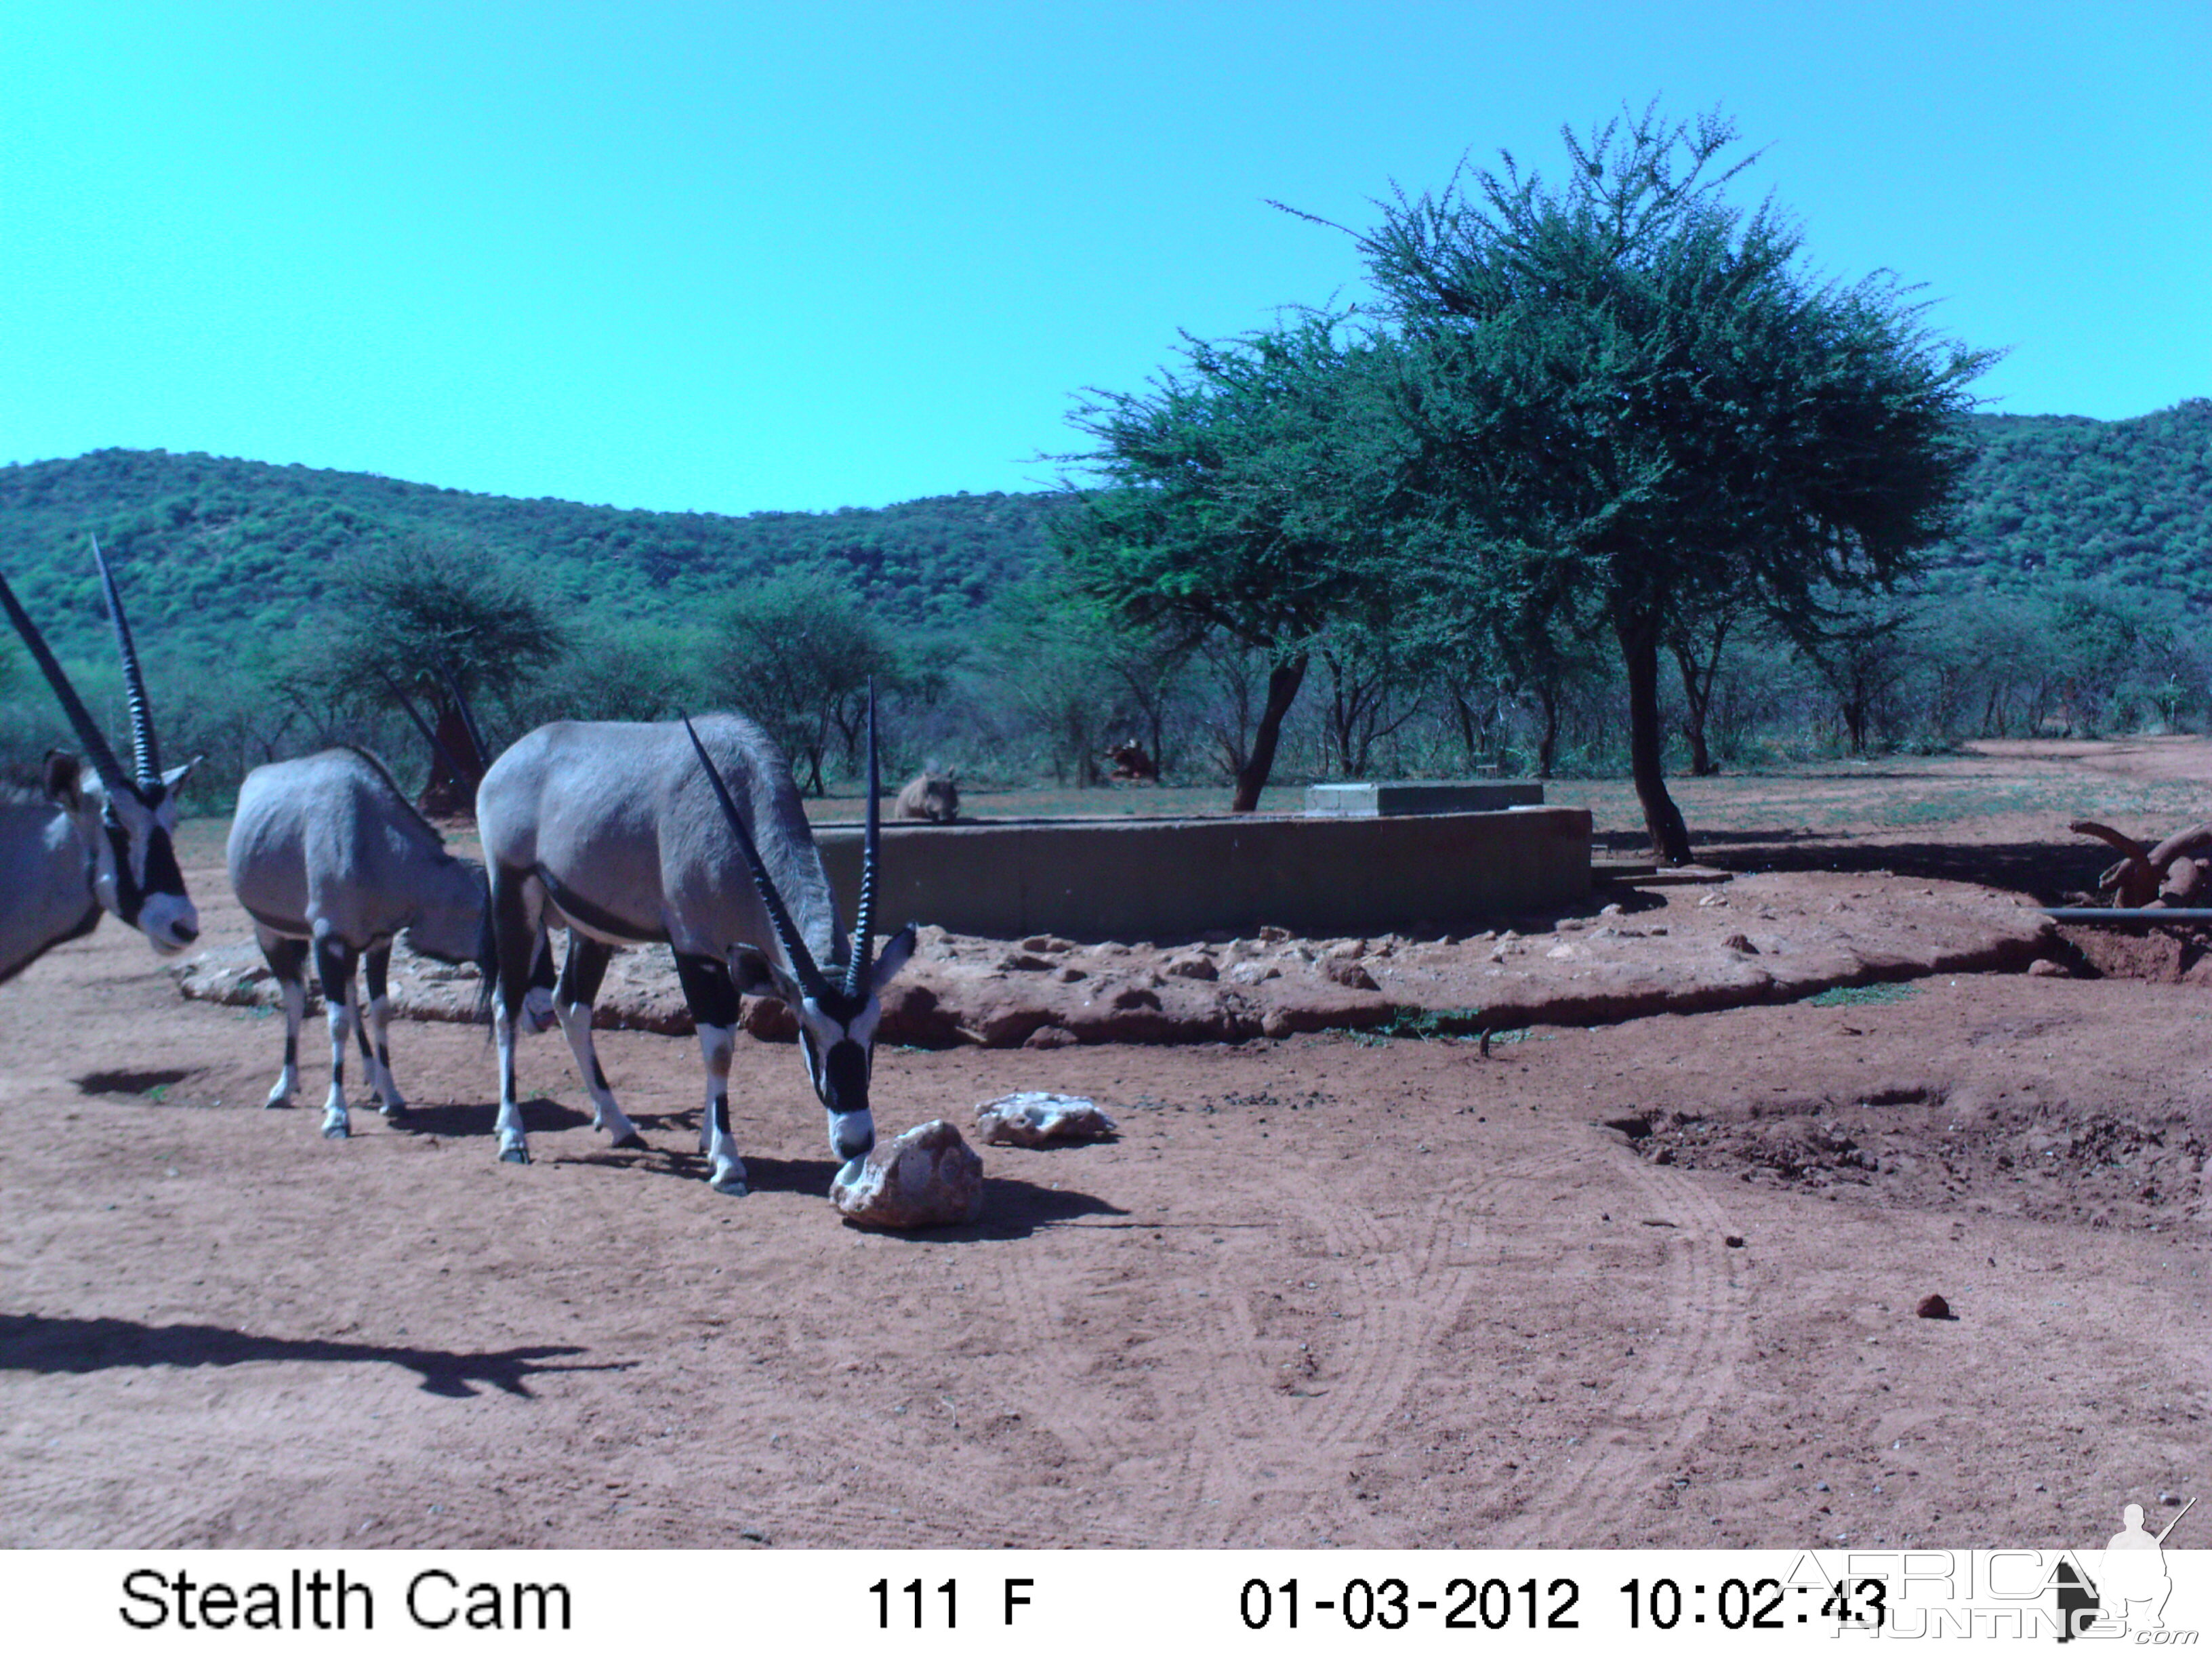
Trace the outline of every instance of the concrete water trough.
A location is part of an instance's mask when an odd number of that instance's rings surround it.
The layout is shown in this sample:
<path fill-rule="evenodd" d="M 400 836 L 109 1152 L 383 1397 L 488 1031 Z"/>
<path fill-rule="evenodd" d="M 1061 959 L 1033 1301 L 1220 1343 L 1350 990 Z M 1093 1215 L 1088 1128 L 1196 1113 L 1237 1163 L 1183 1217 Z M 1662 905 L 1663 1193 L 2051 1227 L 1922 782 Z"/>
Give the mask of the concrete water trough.
<path fill-rule="evenodd" d="M 1512 916 L 1571 904 L 1589 894 L 1591 815 L 1586 809 L 1541 805 L 1408 816 L 1264 816 L 1103 820 L 1037 819 L 940 825 L 885 823 L 877 928 L 888 932 L 911 920 L 969 934 L 1013 939 L 1047 933 L 1082 939 L 1164 940 L 1220 931 L 1247 936 L 1268 925 L 1308 937 L 1356 936 Z M 854 825 L 820 827 L 816 835 L 843 915 L 852 916 L 859 881 L 860 830 Z"/>
<path fill-rule="evenodd" d="M 1309 816 L 1371 817 L 1499 811 L 1509 807 L 1544 804 L 1544 787 L 1541 782 L 1486 780 L 1465 781 L 1365 782 L 1313 785 L 1306 790 L 1306 811 Z"/>

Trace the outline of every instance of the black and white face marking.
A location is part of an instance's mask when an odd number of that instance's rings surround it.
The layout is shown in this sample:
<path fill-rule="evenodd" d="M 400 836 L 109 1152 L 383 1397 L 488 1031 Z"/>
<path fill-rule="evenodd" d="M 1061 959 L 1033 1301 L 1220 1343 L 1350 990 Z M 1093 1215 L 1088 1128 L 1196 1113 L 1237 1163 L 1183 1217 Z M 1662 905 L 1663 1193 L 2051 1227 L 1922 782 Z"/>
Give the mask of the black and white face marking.
<path fill-rule="evenodd" d="M 910 923 L 890 939 L 870 966 L 867 988 L 854 998 L 834 982 L 821 982 L 821 995 L 810 994 L 788 970 L 755 945 L 727 946 L 725 957 L 733 991 L 740 994 L 770 990 L 796 1012 L 800 1042 L 812 1085 L 827 1113 L 830 1145 L 842 1164 L 848 1164 L 872 1151 L 875 1139 L 869 1097 L 873 1050 L 882 1012 L 878 994 L 911 957 L 917 943 L 916 928 Z"/>
<path fill-rule="evenodd" d="M 844 1018 L 812 997 L 803 997 L 794 1005 L 800 1024 L 800 1041 L 814 1087 L 825 1109 L 830 1145 L 842 1164 L 863 1157 L 874 1146 L 874 1132 L 869 1098 L 874 1039 L 881 1012 L 878 999 L 872 992 L 858 1010 Z"/>
<path fill-rule="evenodd" d="M 93 891 L 99 902 L 118 919 L 143 932 L 160 955 L 175 955 L 190 946 L 198 937 L 197 910 L 186 892 L 172 842 L 177 816 L 176 786 L 191 769 L 189 764 L 169 772 L 157 785 L 111 794 L 95 780 L 86 781 L 82 817 L 93 846 Z"/>

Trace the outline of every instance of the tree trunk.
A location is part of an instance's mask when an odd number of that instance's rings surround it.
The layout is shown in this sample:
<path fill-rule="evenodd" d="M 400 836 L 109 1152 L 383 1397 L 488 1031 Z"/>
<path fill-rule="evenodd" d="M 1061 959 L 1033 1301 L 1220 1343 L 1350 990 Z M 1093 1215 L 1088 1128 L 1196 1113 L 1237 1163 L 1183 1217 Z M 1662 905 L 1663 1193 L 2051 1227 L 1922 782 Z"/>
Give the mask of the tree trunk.
<path fill-rule="evenodd" d="M 474 814 L 476 787 L 481 778 L 456 769 L 456 762 L 474 753 L 474 744 L 458 706 L 448 697 L 440 696 L 436 724 L 437 743 L 432 746 L 430 776 L 416 805 L 427 816 L 436 817 L 468 817 Z"/>
<path fill-rule="evenodd" d="M 1547 678 L 1540 683 L 1538 690 L 1542 723 L 1539 742 L 1537 775 L 1541 780 L 1551 779 L 1555 763 L 1559 719 L 1560 688 L 1555 680 Z"/>
<path fill-rule="evenodd" d="M 1278 745 L 1280 726 L 1296 696 L 1308 667 L 1309 658 L 1304 654 L 1274 665 L 1269 674 L 1266 702 L 1255 730 L 1249 759 L 1237 775 L 1231 811 L 1242 813 L 1254 811 L 1268 779 Z"/>
<path fill-rule="evenodd" d="M 1841 710 L 1846 727 L 1849 750 L 1854 757 L 1865 757 L 1871 697 L 1866 691 L 1857 676 L 1854 675 L 1849 689 L 1842 700 Z"/>
<path fill-rule="evenodd" d="M 1467 758 L 1468 769 L 1471 775 L 1483 763 L 1478 750 L 1477 721 L 1472 707 L 1463 692 L 1455 690 L 1449 693 Z"/>
<path fill-rule="evenodd" d="M 1686 825 L 1666 787 L 1662 769 L 1663 732 L 1658 691 L 1658 629 L 1643 618 L 1619 621 L 1615 629 L 1624 653 L 1630 704 L 1632 775 L 1656 854 L 1667 864 L 1686 863 L 1692 855 Z"/>
<path fill-rule="evenodd" d="M 1711 659 L 1702 664 L 1686 635 L 1677 639 L 1671 646 L 1680 675 L 1685 700 L 1684 732 L 1692 750 L 1692 775 L 1699 778 L 1712 775 L 1717 769 L 1711 760 L 1707 742 L 1707 722 L 1723 644 L 1729 623 L 1724 619 L 1715 626 Z"/>

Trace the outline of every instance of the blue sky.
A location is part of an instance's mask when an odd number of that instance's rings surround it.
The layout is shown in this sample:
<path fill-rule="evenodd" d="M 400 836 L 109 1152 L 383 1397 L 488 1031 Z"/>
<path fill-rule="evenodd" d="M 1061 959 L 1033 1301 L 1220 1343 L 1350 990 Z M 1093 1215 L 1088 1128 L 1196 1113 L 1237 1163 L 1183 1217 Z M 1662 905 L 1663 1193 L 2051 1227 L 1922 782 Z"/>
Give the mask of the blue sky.
<path fill-rule="evenodd" d="M 816 509 L 1048 483 L 1079 389 L 1134 387 L 1173 356 L 1179 330 L 1219 337 L 1267 325 L 1279 307 L 1361 293 L 1349 240 L 1267 207 L 1272 197 L 1352 227 L 1374 222 L 1373 198 L 1441 187 L 1462 155 L 1553 164 L 1563 121 L 1582 127 L 1657 95 L 1671 115 L 1723 104 L 1763 157 L 1747 179 L 1800 217 L 1817 268 L 1846 278 L 1883 266 L 1926 287 L 1943 331 L 2010 354 L 1978 386 L 1997 410 L 2127 417 L 2212 392 L 2212 4 L 1868 3 L 949 4 L 134 4 L 10 0 L 0 24 L 0 463 L 154 446 L 373 472 L 472 490 L 673 510 Z"/>

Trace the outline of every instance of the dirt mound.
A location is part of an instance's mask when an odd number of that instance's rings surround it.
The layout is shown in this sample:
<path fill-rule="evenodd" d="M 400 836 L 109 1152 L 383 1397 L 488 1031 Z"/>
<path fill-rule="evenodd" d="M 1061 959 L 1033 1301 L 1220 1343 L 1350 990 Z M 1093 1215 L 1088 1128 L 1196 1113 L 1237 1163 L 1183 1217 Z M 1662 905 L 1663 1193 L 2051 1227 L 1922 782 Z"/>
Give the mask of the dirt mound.
<path fill-rule="evenodd" d="M 2053 957 L 2080 977 L 2138 980 L 2165 983 L 2212 984 L 2212 930 L 2185 925 L 2146 927 L 2063 927 L 2058 931 L 2058 947 Z"/>
<path fill-rule="evenodd" d="M 1968 1203 L 2039 1221 L 2166 1231 L 2202 1229 L 2212 1218 L 2202 1175 L 2210 1143 L 2202 1126 L 2179 1116 L 2148 1120 L 2106 1110 L 2079 1112 L 2018 1109 L 1955 1112 L 1936 1089 L 1896 1091 L 1905 1097 L 1796 1103 L 1734 1120 L 1679 1112 L 1613 1120 L 1609 1124 L 1653 1164 L 1736 1175 L 1740 1179 L 1809 1192 L 1853 1196 L 1868 1202 L 1933 1207 Z"/>

